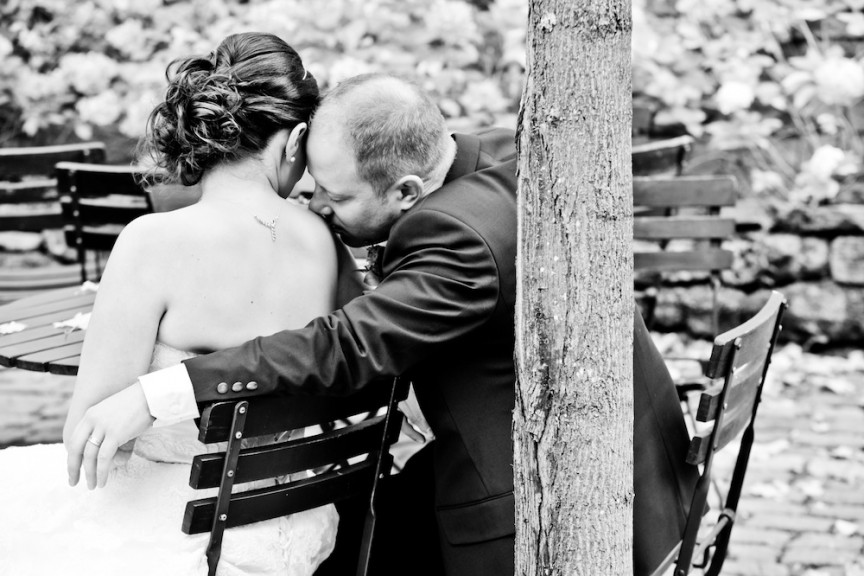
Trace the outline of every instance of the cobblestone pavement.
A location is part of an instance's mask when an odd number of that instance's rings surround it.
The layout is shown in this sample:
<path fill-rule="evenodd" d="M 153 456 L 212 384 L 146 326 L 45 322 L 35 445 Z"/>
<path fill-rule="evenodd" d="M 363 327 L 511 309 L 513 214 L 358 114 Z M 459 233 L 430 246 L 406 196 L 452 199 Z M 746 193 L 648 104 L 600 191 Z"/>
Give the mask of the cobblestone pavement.
<path fill-rule="evenodd" d="M 838 356 L 805 354 L 797 345 L 786 345 L 775 352 L 757 418 L 755 438 L 729 551 L 722 573 L 731 576 L 864 576 L 864 352 L 857 350 Z M 715 476 L 720 477 L 720 491 L 724 493 L 736 454 L 721 451 L 715 461 Z M 707 358 L 710 344 L 702 342 L 701 349 L 692 357 Z M 719 509 L 715 502 L 711 510 Z"/>
<path fill-rule="evenodd" d="M 74 384 L 74 378 L 20 370 L 0 368 L 0 448 L 12 445 L 26 445 L 61 441 L 63 424 Z"/>
<path fill-rule="evenodd" d="M 758 418 L 754 447 L 724 575 L 739 576 L 864 576 L 864 351 L 852 351 L 840 356 L 820 356 L 803 353 L 798 346 L 788 345 L 776 351 Z M 73 378 L 5 369 L 0 372 L 0 447 L 59 441 L 73 383 Z M 734 454 L 716 460 L 718 475 L 731 468 Z M 695 357 L 707 358 L 704 342 Z M 658 336 L 661 349 L 671 347 Z"/>

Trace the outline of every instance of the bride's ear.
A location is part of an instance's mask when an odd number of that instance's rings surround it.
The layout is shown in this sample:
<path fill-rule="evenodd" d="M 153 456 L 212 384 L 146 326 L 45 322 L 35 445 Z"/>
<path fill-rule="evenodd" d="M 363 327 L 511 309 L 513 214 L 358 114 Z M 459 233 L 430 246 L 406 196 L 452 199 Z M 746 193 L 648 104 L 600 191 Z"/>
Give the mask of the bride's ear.
<path fill-rule="evenodd" d="M 307 123 L 299 123 L 293 128 L 289 134 L 285 149 L 285 157 L 289 162 L 293 162 L 304 141 L 304 138 L 307 132 Z"/>

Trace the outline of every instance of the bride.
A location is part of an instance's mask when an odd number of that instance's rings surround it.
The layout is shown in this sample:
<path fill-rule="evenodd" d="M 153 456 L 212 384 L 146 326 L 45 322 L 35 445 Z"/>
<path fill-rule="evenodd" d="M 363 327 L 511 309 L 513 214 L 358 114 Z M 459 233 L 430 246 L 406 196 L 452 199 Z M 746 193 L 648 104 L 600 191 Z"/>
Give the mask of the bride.
<path fill-rule="evenodd" d="M 189 186 L 201 182 L 202 196 L 198 204 L 175 211 L 144 216 L 127 226 L 116 243 L 103 275 L 82 352 L 80 368 L 64 430 L 66 442 L 87 409 L 147 372 L 171 366 L 193 355 L 238 345 L 252 338 L 303 325 L 336 307 L 337 249 L 324 221 L 286 198 L 305 170 L 303 136 L 319 98 L 317 85 L 293 49 L 273 34 L 245 33 L 227 37 L 211 56 L 180 59 L 169 65 L 166 98 L 151 114 L 143 147 L 164 174 Z M 187 536 L 179 530 L 186 501 L 213 495 L 187 487 L 191 458 L 209 448 L 197 442 L 197 430 L 191 420 L 172 426 L 151 428 L 118 455 L 108 476 L 73 488 L 66 485 L 66 452 L 61 444 L 0 450 L 0 511 L 0 574 L 175 575 L 206 574 L 206 534 Z M 338 519 L 332 505 L 227 531 L 218 575 L 310 575 L 333 548 Z"/>

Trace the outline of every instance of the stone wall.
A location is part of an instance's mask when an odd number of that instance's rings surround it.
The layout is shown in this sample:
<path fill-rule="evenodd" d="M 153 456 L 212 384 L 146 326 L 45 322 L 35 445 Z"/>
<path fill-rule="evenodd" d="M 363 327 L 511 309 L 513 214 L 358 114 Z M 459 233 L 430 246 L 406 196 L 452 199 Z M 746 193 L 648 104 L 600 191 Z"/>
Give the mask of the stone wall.
<path fill-rule="evenodd" d="M 848 187 L 837 197 L 837 203 L 817 206 L 785 206 L 752 198 L 743 185 L 742 199 L 731 213 L 740 222 L 759 223 L 761 230 L 742 234 L 723 245 L 735 254 L 733 269 L 722 272 L 719 299 L 721 310 L 720 330 L 727 329 L 745 320 L 763 305 L 772 289 L 784 293 L 789 303 L 784 326 L 783 339 L 818 345 L 864 347 L 864 197 L 859 186 Z M 658 293 L 654 327 L 659 330 L 684 332 L 703 337 L 711 337 L 711 292 L 705 275 L 680 274 L 669 279 Z"/>

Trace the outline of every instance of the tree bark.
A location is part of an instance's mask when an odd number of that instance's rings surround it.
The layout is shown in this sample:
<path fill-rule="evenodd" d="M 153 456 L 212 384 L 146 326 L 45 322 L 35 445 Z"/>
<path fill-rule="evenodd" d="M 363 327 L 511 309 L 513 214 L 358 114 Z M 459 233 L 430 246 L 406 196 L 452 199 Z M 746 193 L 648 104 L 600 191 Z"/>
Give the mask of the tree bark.
<path fill-rule="evenodd" d="M 517 385 L 514 418 L 514 463 L 516 494 L 516 575 L 632 575 L 632 440 L 633 422 L 632 363 L 633 307 L 632 275 L 631 66 L 631 0 L 530 0 L 527 42 L 527 74 L 517 137 L 519 160 L 519 230 L 516 345 Z"/>

